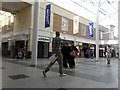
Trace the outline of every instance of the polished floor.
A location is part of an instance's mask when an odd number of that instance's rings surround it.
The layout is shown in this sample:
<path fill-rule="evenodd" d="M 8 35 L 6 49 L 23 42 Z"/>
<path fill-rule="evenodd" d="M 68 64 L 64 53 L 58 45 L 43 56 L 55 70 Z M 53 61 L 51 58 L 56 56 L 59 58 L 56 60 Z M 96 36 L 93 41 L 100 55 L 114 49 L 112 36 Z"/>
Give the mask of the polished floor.
<path fill-rule="evenodd" d="M 31 63 L 31 60 L 29 59 L 22 59 L 24 60 L 19 59 L 15 59 L 3 58 L 2 61 L 3 61 L 2 64 L 2 88 L 118 88 L 118 59 L 116 58 L 112 58 L 112 61 L 110 66 L 107 66 L 105 58 L 100 58 L 99 61 L 95 62 L 95 60 L 82 58 L 77 58 L 75 59 L 76 63 L 76 67 L 72 69 L 69 68 L 65 69 L 64 68 L 64 73 L 67 74 L 67 75 L 63 77 L 59 77 L 58 68 L 58 63 L 56 62 L 55 64 L 50 70 L 47 74 L 47 77 L 45 78 L 43 77 L 42 72 L 50 61 L 47 59 L 38 59 L 38 66 L 34 68 L 35 67 L 30 67 Z"/>

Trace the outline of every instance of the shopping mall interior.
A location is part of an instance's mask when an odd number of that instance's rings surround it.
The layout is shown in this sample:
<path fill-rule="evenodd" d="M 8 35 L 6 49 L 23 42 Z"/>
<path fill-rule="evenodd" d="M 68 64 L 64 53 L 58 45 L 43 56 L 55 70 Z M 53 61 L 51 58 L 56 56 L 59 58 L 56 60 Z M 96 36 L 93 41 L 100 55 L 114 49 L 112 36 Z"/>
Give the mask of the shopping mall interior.
<path fill-rule="evenodd" d="M 19 88 L 24 90 L 28 88 L 31 89 L 43 89 L 62 90 L 81 89 L 112 90 L 118 90 L 119 86 L 119 66 L 120 54 L 119 56 L 120 50 L 120 27 L 119 23 L 120 5 L 120 0 L 58 0 L 12 0 L 8 1 L 0 1 L 1 8 L 0 13 L 0 58 L 0 63 L 1 83 L 0 87 L 4 90 L 9 89 L 15 89 L 15 90 Z M 47 77 L 43 77 L 45 76 L 43 72 L 49 63 L 52 62 L 50 59 L 54 54 L 54 49 L 58 52 L 56 46 L 55 48 L 54 42 L 57 36 L 56 32 L 60 32 L 60 44 L 59 49 L 62 56 L 62 69 L 66 76 L 61 77 L 59 76 L 60 68 L 61 70 L 59 61 L 55 63 L 48 73 L 46 73 Z M 69 66 L 74 64 L 74 67 Z M 65 47 L 69 47 L 69 50 L 67 49 Z M 73 44 L 75 49 L 72 48 Z M 73 52 L 74 56 L 70 53 Z M 72 61 L 73 56 L 74 57 L 73 62 Z M 108 63 L 110 58 L 110 64 Z M 66 63 L 67 69 L 65 66 Z"/>

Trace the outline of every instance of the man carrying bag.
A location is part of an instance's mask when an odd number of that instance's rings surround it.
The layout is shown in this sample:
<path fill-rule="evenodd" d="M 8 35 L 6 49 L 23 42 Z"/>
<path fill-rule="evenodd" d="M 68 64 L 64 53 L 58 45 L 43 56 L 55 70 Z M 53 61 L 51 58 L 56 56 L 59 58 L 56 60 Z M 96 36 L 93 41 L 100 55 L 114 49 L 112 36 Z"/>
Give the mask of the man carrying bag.
<path fill-rule="evenodd" d="M 53 40 L 53 53 L 54 53 L 54 56 L 51 56 L 51 59 L 53 57 L 53 59 L 55 59 L 55 60 L 51 60 L 50 64 L 45 68 L 45 71 L 43 71 L 43 75 L 44 75 L 44 77 L 46 77 L 46 74 L 49 70 L 54 64 L 57 61 L 59 65 L 59 73 L 60 73 L 60 78 L 61 76 L 65 76 L 66 74 L 63 73 L 63 62 L 62 62 L 63 61 L 63 57 L 61 53 L 61 38 L 59 37 L 60 36 L 60 33 L 59 32 L 56 32 L 56 36 L 55 39 Z M 54 56 L 56 56 L 54 57 Z M 56 58 L 55 58 L 56 57 Z M 49 59 L 50 59 L 50 58 Z"/>

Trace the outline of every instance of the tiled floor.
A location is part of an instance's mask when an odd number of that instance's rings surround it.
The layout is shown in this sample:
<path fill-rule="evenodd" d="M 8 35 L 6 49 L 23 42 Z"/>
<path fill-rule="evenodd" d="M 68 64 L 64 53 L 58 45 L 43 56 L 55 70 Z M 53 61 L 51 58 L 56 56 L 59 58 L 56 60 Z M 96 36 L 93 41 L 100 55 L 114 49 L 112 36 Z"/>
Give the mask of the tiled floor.
<path fill-rule="evenodd" d="M 56 63 L 50 70 L 47 74 L 47 77 L 45 78 L 43 77 L 42 72 L 46 66 L 49 62 L 49 60 L 47 59 L 38 59 L 38 65 L 36 68 L 30 67 L 30 59 L 24 60 L 19 60 L 13 59 L 3 58 L 3 65 L 4 69 L 2 69 L 2 84 L 3 88 L 118 88 L 118 59 L 114 58 L 112 58 L 111 66 L 109 68 L 106 64 L 106 60 L 104 58 L 100 58 L 99 62 L 95 62 L 95 61 L 90 59 L 76 58 L 76 67 L 73 69 L 67 68 L 69 69 L 64 69 L 64 73 L 65 73 L 68 75 L 64 77 L 59 77 L 58 69 L 58 65 L 56 61 Z M 22 79 L 12 79 L 9 77 L 7 76 L 19 75 L 23 74 L 30 77 Z"/>

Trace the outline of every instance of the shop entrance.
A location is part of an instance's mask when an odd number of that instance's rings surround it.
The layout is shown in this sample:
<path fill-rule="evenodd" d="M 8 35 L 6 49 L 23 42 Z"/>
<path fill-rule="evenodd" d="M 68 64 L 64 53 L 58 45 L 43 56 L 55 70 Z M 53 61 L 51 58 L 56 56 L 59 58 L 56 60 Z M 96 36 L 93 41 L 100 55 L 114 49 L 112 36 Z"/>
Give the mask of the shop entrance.
<path fill-rule="evenodd" d="M 40 42 L 39 40 L 38 45 L 38 58 L 47 58 L 48 57 L 49 47 L 49 43 L 47 42 Z"/>
<path fill-rule="evenodd" d="M 2 56 L 7 57 L 8 57 L 8 42 L 4 42 L 3 44 L 2 42 Z"/>
<path fill-rule="evenodd" d="M 83 47 L 84 57 L 86 57 L 86 52 L 88 48 L 89 48 L 87 43 L 83 43 Z"/>

